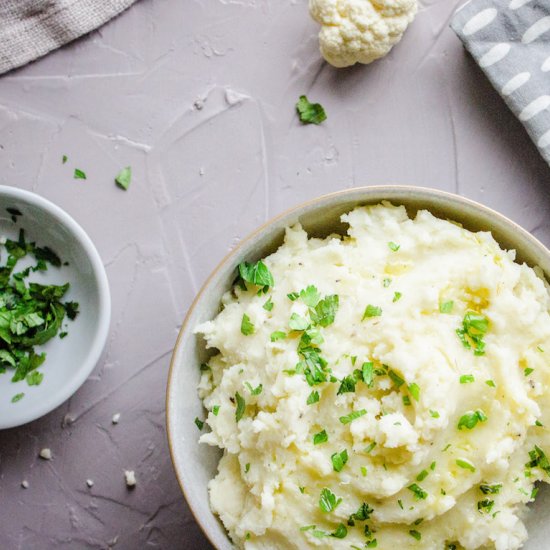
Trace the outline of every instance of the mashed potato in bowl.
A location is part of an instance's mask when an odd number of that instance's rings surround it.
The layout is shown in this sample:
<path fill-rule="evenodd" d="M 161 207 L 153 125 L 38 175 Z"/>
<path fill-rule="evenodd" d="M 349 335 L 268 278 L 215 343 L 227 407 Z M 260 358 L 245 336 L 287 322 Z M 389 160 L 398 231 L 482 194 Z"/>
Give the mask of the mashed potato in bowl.
<path fill-rule="evenodd" d="M 279 250 L 258 263 L 241 263 L 239 284 L 224 296 L 220 315 L 195 329 L 217 353 L 204 366 L 199 391 L 208 412 L 206 423 L 211 429 L 200 441 L 224 449 L 217 476 L 209 483 L 211 505 L 239 549 L 351 548 L 516 549 L 528 538 L 521 517 L 527 503 L 536 497 L 535 481 L 550 479 L 550 439 L 546 428 L 550 423 L 550 402 L 547 389 L 550 384 L 550 296 L 546 283 L 528 266 L 514 263 L 514 252 L 502 250 L 489 233 L 473 233 L 422 210 L 411 220 L 404 208 L 385 204 L 355 209 L 342 217 L 349 226 L 348 235 L 311 240 L 299 225 L 289 228 Z"/>

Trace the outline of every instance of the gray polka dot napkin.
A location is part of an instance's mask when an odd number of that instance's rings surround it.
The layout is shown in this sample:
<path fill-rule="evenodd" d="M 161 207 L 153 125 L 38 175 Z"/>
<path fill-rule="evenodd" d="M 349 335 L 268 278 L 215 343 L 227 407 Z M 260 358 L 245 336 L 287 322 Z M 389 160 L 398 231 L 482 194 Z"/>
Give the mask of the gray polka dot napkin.
<path fill-rule="evenodd" d="M 25 64 L 97 28 L 130 6 L 136 0 L 0 0 L 0 74 Z"/>
<path fill-rule="evenodd" d="M 544 158 L 550 165 L 550 0 L 472 0 L 456 12 L 451 23 L 452 27 L 496 89 L 525 127 Z"/>

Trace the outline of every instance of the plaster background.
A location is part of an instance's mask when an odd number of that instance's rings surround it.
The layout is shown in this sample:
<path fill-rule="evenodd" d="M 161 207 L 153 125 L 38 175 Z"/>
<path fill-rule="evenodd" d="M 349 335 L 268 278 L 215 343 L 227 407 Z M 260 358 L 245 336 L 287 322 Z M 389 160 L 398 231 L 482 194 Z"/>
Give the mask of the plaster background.
<path fill-rule="evenodd" d="M 34 190 L 65 208 L 89 233 L 106 264 L 113 300 L 111 333 L 104 356 L 91 377 L 73 398 L 48 416 L 22 428 L 0 432 L 0 548 L 5 549 L 210 549 L 184 502 L 171 467 L 164 430 L 164 392 L 171 350 L 180 324 L 196 291 L 227 250 L 267 218 L 319 194 L 354 186 L 393 183 L 421 185 L 459 193 L 503 212 L 550 246 L 550 172 L 526 134 L 447 26 L 458 0 L 423 0 L 416 21 L 387 58 L 372 65 L 336 71 L 322 61 L 317 51 L 316 25 L 309 19 L 306 0 L 142 0 L 103 28 L 35 63 L 0 78 L 0 183 Z M 294 113 L 294 103 L 303 92 L 325 106 L 329 119 L 319 127 L 300 125 Z M 133 184 L 126 194 L 114 186 L 113 177 L 126 164 L 133 166 Z M 125 489 L 123 469 L 134 469 L 139 483 L 133 492 Z M 49 463 L 36 458 L 41 447 L 50 447 L 55 457 Z M 87 172 L 87 181 L 72 179 L 75 166 Z M 112 426 L 111 416 L 121 412 L 120 424 Z M 96 483 L 90 490 L 84 482 L 90 477 Z M 19 485 L 24 478 L 31 485 L 25 490 Z"/>

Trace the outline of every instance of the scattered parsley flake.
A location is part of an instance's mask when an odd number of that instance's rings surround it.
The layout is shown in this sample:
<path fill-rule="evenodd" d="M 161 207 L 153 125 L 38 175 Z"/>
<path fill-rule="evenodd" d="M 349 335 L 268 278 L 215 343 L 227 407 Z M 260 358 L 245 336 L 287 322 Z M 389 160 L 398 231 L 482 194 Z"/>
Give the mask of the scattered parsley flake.
<path fill-rule="evenodd" d="M 377 317 L 382 315 L 382 309 L 379 307 L 370 304 L 368 305 L 367 305 L 362 318 L 362 321 L 366 319 L 367 318 Z"/>
<path fill-rule="evenodd" d="M 490 387 L 491 387 L 495 388 L 496 386 L 495 382 L 493 380 L 489 379 L 490 380 L 486 380 L 485 383 L 487 385 Z"/>
<path fill-rule="evenodd" d="M 218 415 L 220 409 L 220 405 L 214 405 L 212 409 L 212 413 L 216 416 Z"/>
<path fill-rule="evenodd" d="M 202 430 L 204 426 L 204 422 L 202 421 L 197 417 L 196 417 L 194 421 L 195 424 L 199 430 Z"/>
<path fill-rule="evenodd" d="M 426 470 L 422 470 L 418 475 L 417 474 L 416 481 L 420 482 L 424 480 L 429 474 L 430 473 Z"/>
<path fill-rule="evenodd" d="M 383 287 L 385 288 L 389 287 L 392 281 L 392 279 L 390 278 L 384 278 L 383 281 Z"/>
<path fill-rule="evenodd" d="M 341 380 L 340 386 L 337 392 L 337 395 L 340 395 L 344 393 L 351 393 L 355 392 L 356 378 L 352 375 L 348 375 Z"/>
<path fill-rule="evenodd" d="M 481 484 L 479 487 L 480 491 L 485 495 L 490 494 L 498 494 L 502 488 L 502 484 L 495 484 L 491 485 L 487 484 Z"/>
<path fill-rule="evenodd" d="M 126 191 L 129 187 L 131 182 L 132 172 L 131 167 L 127 166 L 120 171 L 115 178 L 115 182 L 118 187 Z"/>
<path fill-rule="evenodd" d="M 301 122 L 305 124 L 320 124 L 328 118 L 322 105 L 318 103 L 311 103 L 308 99 L 306 95 L 301 95 L 296 105 L 296 109 L 298 113 Z"/>
<path fill-rule="evenodd" d="M 68 156 L 67 155 L 63 155 L 62 158 L 62 164 L 65 164 L 67 162 L 68 158 Z"/>
<path fill-rule="evenodd" d="M 399 506 L 402 510 L 404 509 L 403 504 L 401 499 L 397 499 L 399 500 L 397 501 Z"/>
<path fill-rule="evenodd" d="M 289 322 L 289 329 L 297 331 L 303 331 L 309 328 L 310 324 L 308 320 L 301 316 L 296 313 L 292 313 Z"/>
<path fill-rule="evenodd" d="M 25 395 L 24 393 L 19 393 L 15 395 L 14 395 L 11 400 L 11 403 L 15 403 L 21 400 Z"/>
<path fill-rule="evenodd" d="M 274 306 L 271 296 L 262 306 L 264 310 L 268 311 L 272 311 Z"/>
<path fill-rule="evenodd" d="M 539 427 L 543 427 L 543 424 L 538 420 L 535 421 L 535 426 Z"/>
<path fill-rule="evenodd" d="M 310 309 L 310 315 L 313 322 L 323 327 L 326 327 L 333 323 L 339 307 L 339 295 L 330 295 L 319 301 L 313 309 Z"/>
<path fill-rule="evenodd" d="M 86 180 L 87 178 L 86 173 L 83 171 L 77 168 L 75 168 L 74 173 L 74 179 L 81 179 Z"/>
<path fill-rule="evenodd" d="M 299 486 L 299 490 L 301 494 L 304 494 L 305 492 L 305 487 L 301 486 Z"/>
<path fill-rule="evenodd" d="M 331 459 L 333 466 L 334 471 L 339 472 L 343 469 L 348 460 L 348 454 L 346 449 L 345 449 L 339 453 L 335 453 L 331 455 Z"/>
<path fill-rule="evenodd" d="M 329 488 L 323 488 L 321 492 L 319 503 L 320 508 L 324 513 L 329 513 L 335 510 L 342 501 L 342 498 L 337 498 L 335 494 L 331 492 Z"/>
<path fill-rule="evenodd" d="M 350 423 L 354 420 L 363 416 L 367 414 L 367 411 L 364 409 L 360 409 L 362 410 L 355 411 L 345 416 L 341 416 L 339 419 L 340 422 L 345 425 Z"/>
<path fill-rule="evenodd" d="M 247 463 L 245 466 L 244 473 L 245 471 L 245 474 L 249 472 L 250 468 L 250 463 Z"/>
<path fill-rule="evenodd" d="M 392 300 L 394 303 L 398 301 L 402 296 L 402 293 L 400 292 L 395 292 L 394 295 L 393 300 Z"/>
<path fill-rule="evenodd" d="M 313 440 L 314 445 L 318 445 L 324 443 L 328 441 L 328 435 L 326 432 L 326 430 L 322 430 L 322 431 L 314 435 Z"/>
<path fill-rule="evenodd" d="M 376 442 L 371 442 L 364 450 L 364 452 L 368 454 L 369 453 L 376 447 Z"/>
<path fill-rule="evenodd" d="M 245 313 L 244 313 L 242 318 L 241 325 L 240 329 L 242 334 L 247 336 L 253 334 L 255 330 L 254 324 L 251 321 L 249 316 Z"/>
<path fill-rule="evenodd" d="M 44 374 L 36 370 L 26 375 L 26 381 L 29 386 L 36 386 L 40 385 L 43 379 L 44 375 Z"/>
<path fill-rule="evenodd" d="M 274 285 L 274 280 L 272 274 L 262 260 L 254 263 L 242 262 L 238 267 L 239 274 L 242 280 L 256 286 L 261 287 L 265 291 Z"/>
<path fill-rule="evenodd" d="M 311 405 L 320 401 L 318 400 L 320 399 L 318 391 L 312 391 L 308 397 L 306 403 L 307 405 Z"/>
<path fill-rule="evenodd" d="M 462 416 L 459 421 L 457 426 L 460 431 L 464 428 L 471 430 L 480 422 L 484 422 L 487 421 L 487 417 L 482 410 L 479 409 L 475 411 L 469 411 Z"/>
<path fill-rule="evenodd" d="M 363 477 L 366 477 L 367 475 L 367 468 L 363 466 L 361 466 L 360 469 L 361 472 Z"/>
<path fill-rule="evenodd" d="M 440 313 L 445 314 L 449 314 L 452 312 L 454 305 L 454 301 L 448 301 L 444 302 L 439 303 L 439 309 Z"/>
<path fill-rule="evenodd" d="M 245 382 L 245 384 L 251 394 L 251 395 L 256 396 L 262 393 L 263 387 L 263 386 L 264 385 L 260 384 L 255 388 L 253 388 L 249 382 Z"/>
<path fill-rule="evenodd" d="M 475 381 L 475 377 L 473 375 L 469 374 L 465 375 L 460 376 L 460 384 L 463 384 L 472 383 Z"/>
<path fill-rule="evenodd" d="M 245 411 L 246 405 L 246 403 L 244 399 L 237 391 L 235 395 L 236 405 L 237 403 L 235 416 L 236 418 L 236 422 L 239 422 L 243 416 Z"/>
<path fill-rule="evenodd" d="M 536 349 L 540 352 L 543 353 L 544 353 L 544 350 L 539 344 Z"/>
<path fill-rule="evenodd" d="M 374 367 L 372 362 L 365 362 L 364 364 L 363 362 L 361 373 L 362 371 L 362 376 L 363 382 L 368 385 L 366 386 L 372 387 L 373 383 L 374 373 Z"/>
<path fill-rule="evenodd" d="M 347 530 L 346 526 L 341 523 L 340 523 L 334 532 L 330 534 L 330 536 L 335 538 L 342 539 L 346 537 L 347 535 Z"/>
<path fill-rule="evenodd" d="M 411 402 L 409 396 L 405 395 L 402 396 L 403 405 L 406 406 L 410 406 L 411 404 Z"/>
<path fill-rule="evenodd" d="M 275 332 L 271 333 L 270 338 L 271 342 L 275 342 L 279 340 L 284 339 L 288 336 L 287 335 L 285 332 L 281 331 L 273 331 Z"/>
<path fill-rule="evenodd" d="M 288 294 L 287 295 L 287 296 L 289 300 L 294 301 L 298 299 L 299 297 L 299 293 L 293 292 Z"/>
<path fill-rule="evenodd" d="M 533 371 L 534 373 L 534 369 L 532 368 L 525 368 L 524 371 L 524 376 L 529 376 Z"/>
<path fill-rule="evenodd" d="M 415 496 L 416 501 L 417 500 L 421 500 L 426 499 L 428 495 L 427 492 L 422 489 L 418 484 L 414 483 L 407 487 Z"/>
<path fill-rule="evenodd" d="M 529 456 L 531 460 L 525 466 L 529 468 L 533 468 L 538 467 L 545 471 L 550 476 L 550 463 L 544 452 L 539 447 L 535 445 L 533 450 L 529 452 Z"/>
<path fill-rule="evenodd" d="M 418 541 L 422 540 L 421 539 L 421 533 L 415 530 L 409 530 L 409 535 L 416 539 Z"/>
<path fill-rule="evenodd" d="M 494 506 L 494 500 L 485 499 L 483 500 L 478 502 L 477 504 L 477 508 L 480 513 L 485 513 L 490 514 Z"/>
<path fill-rule="evenodd" d="M 464 317 L 462 325 L 462 328 L 455 330 L 464 347 L 468 349 L 473 349 L 476 356 L 484 355 L 485 351 L 485 343 L 483 339 L 489 327 L 489 320 L 483 315 L 472 312 L 468 312 Z"/>
<path fill-rule="evenodd" d="M 396 372 L 390 369 L 388 372 L 388 375 L 391 379 L 396 387 L 398 388 L 404 384 L 405 383 L 404 379 L 399 376 Z"/>
<path fill-rule="evenodd" d="M 391 241 L 389 242 L 388 243 L 388 247 L 389 247 L 391 251 L 396 252 L 400 249 L 400 245 L 397 244 Z"/>
<path fill-rule="evenodd" d="M 420 388 L 417 384 L 413 382 L 414 383 L 409 384 L 408 389 L 411 395 L 417 402 L 419 401 L 420 393 Z"/>
<path fill-rule="evenodd" d="M 321 296 L 317 289 L 314 285 L 310 285 L 305 289 L 300 291 L 299 296 L 302 301 L 309 307 L 314 308 L 318 304 L 321 299 Z"/>
<path fill-rule="evenodd" d="M 476 468 L 468 461 L 460 459 L 455 460 L 457 466 L 464 469 L 468 470 L 472 473 L 476 471 Z"/>
<path fill-rule="evenodd" d="M 429 410 L 430 416 L 433 418 L 440 418 L 440 415 L 438 411 L 433 410 Z"/>

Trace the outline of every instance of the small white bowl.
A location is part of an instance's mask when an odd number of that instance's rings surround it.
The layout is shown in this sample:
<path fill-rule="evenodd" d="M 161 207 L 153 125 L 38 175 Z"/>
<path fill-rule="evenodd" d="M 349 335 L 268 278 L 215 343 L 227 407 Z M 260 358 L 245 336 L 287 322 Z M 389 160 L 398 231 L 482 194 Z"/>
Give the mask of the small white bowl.
<path fill-rule="evenodd" d="M 12 369 L 0 375 L 0 429 L 12 428 L 34 420 L 53 410 L 73 395 L 91 373 L 101 354 L 108 335 L 110 320 L 110 295 L 108 281 L 100 256 L 87 234 L 69 215 L 56 205 L 34 193 L 7 186 L 0 186 L 0 236 L 17 240 L 20 227 L 25 230 L 25 240 L 43 247 L 47 246 L 54 250 L 67 265 L 57 268 L 48 264 L 48 271 L 31 273 L 28 281 L 46 284 L 59 284 L 70 283 L 70 288 L 62 301 L 77 301 L 81 311 L 73 322 L 65 317 L 62 329 L 69 333 L 63 340 L 57 336 L 35 350 L 46 352 L 46 361 L 39 369 L 44 375 L 42 383 L 38 386 L 29 387 L 25 381 L 11 383 Z M 14 208 L 22 212 L 15 224 L 6 208 Z M 16 266 L 15 271 L 35 263 L 23 258 Z M 12 396 L 24 392 L 24 398 L 12 404 Z M 5 250 L 1 250 L 0 263 L 5 264 Z"/>
<path fill-rule="evenodd" d="M 386 199 L 396 205 L 404 205 L 411 216 L 421 209 L 427 209 L 439 218 L 454 220 L 473 231 L 490 231 L 502 247 L 517 250 L 517 261 L 540 267 L 550 281 L 550 252 L 540 242 L 519 226 L 502 215 L 480 204 L 453 194 L 424 188 L 401 186 L 377 186 L 351 189 L 327 195 L 303 204 L 269 221 L 245 239 L 222 261 L 203 286 L 188 312 L 175 345 L 168 381 L 166 410 L 168 438 L 172 460 L 180 486 L 197 521 L 217 550 L 229 550 L 233 547 L 221 523 L 210 510 L 207 484 L 216 474 L 221 453 L 218 449 L 198 444 L 199 433 L 194 423 L 194 417 L 204 418 L 204 411 L 196 390 L 200 377 L 199 364 L 207 359 L 202 339 L 193 334 L 194 328 L 202 322 L 213 319 L 218 312 L 223 293 L 230 288 L 235 279 L 237 265 L 244 260 L 255 261 L 273 252 L 282 244 L 285 228 L 299 221 L 310 236 L 325 237 L 332 233 L 345 233 L 346 227 L 340 220 L 341 215 L 360 205 L 376 204 Z M 530 538 L 523 550 L 540 550 L 548 548 L 550 525 L 547 509 L 550 502 L 550 490 L 544 485 L 526 520 Z"/>

